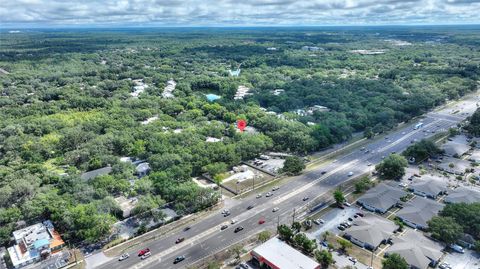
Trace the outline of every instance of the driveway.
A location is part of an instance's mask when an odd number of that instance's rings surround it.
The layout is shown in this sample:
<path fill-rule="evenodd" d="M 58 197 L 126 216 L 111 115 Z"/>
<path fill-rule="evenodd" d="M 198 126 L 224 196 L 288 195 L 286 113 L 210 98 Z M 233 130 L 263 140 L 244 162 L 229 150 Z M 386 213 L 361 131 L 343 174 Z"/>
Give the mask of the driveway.
<path fill-rule="evenodd" d="M 86 258 L 85 259 L 86 265 L 86 269 L 92 269 L 99 265 L 107 262 L 113 259 L 115 258 L 112 258 L 108 257 L 102 252 L 98 252 Z"/>
<path fill-rule="evenodd" d="M 347 258 L 349 257 L 344 255 L 340 255 L 335 251 L 331 253 L 333 257 L 336 262 L 335 261 L 335 266 L 338 268 L 343 268 L 349 266 L 353 266 L 354 268 L 361 269 L 367 269 L 368 267 L 368 266 L 357 261 L 358 262 L 354 263 Z"/>

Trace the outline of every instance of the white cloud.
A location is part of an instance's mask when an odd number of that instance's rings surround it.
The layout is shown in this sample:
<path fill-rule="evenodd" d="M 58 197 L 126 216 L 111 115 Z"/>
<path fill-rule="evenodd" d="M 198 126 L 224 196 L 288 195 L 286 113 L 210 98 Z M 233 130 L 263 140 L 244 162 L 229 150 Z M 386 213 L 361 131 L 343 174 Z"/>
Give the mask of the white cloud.
<path fill-rule="evenodd" d="M 117 25 L 121 26 L 136 25 L 181 26 L 256 25 L 314 25 L 397 24 L 419 24 L 480 23 L 480 0 L 315 0 L 161 0 L 84 0 L 80 1 L 56 0 L 12 0 L 3 2 L 0 6 L 0 22 L 3 27 L 11 25 L 46 26 L 75 25 Z"/>

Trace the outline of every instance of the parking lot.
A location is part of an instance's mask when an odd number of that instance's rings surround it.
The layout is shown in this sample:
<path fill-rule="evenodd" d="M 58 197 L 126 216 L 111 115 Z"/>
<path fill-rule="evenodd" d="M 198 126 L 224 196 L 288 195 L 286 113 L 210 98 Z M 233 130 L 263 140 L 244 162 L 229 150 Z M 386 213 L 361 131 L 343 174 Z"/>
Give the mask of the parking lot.
<path fill-rule="evenodd" d="M 285 161 L 285 159 L 279 158 L 271 158 L 267 160 L 263 159 L 257 159 L 247 162 L 251 165 L 262 170 L 266 171 L 270 173 L 277 174 L 282 167 L 283 169 L 283 165 Z"/>
<path fill-rule="evenodd" d="M 339 234 L 341 231 L 337 228 L 339 224 L 346 221 L 349 217 L 353 217 L 355 213 L 361 211 L 355 207 L 347 207 L 344 209 L 334 208 L 327 213 L 321 217 L 326 223 L 319 225 L 315 225 L 314 228 L 307 233 L 308 237 L 317 239 L 317 240 L 321 241 L 321 236 L 324 232 L 328 231 L 335 234 Z"/>
<path fill-rule="evenodd" d="M 451 252 L 447 254 L 440 264 L 444 262 L 446 262 L 454 269 L 464 269 L 468 268 L 475 269 L 480 269 L 480 255 L 471 250 L 465 250 L 465 253 L 463 253 Z"/>

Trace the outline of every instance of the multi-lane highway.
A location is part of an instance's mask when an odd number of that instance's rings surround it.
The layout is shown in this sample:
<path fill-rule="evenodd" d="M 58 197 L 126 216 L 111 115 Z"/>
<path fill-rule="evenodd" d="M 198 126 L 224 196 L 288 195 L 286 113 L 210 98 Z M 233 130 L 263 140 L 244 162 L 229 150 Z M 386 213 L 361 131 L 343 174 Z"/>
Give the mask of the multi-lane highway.
<path fill-rule="evenodd" d="M 478 97 L 473 97 L 457 103 L 454 107 L 450 107 L 429 113 L 422 118 L 423 126 L 415 131 L 413 127 L 417 121 L 405 125 L 383 139 L 374 140 L 365 147 L 368 151 L 362 150 L 355 150 L 323 166 L 311 170 L 291 180 L 274 192 L 274 196 L 257 198 L 253 194 L 249 197 L 229 203 L 230 216 L 225 217 L 219 212 L 195 223 L 187 232 L 180 228 L 179 231 L 154 241 L 139 246 L 134 250 L 130 250 L 130 258 L 120 262 L 116 257 L 106 263 L 94 265 L 89 264 L 89 268 L 160 268 L 164 269 L 175 268 L 183 268 L 232 245 L 264 229 L 268 226 L 272 227 L 279 223 L 291 223 L 294 208 L 297 212 L 308 205 L 317 197 L 357 175 L 372 171 L 375 164 L 380 162 L 382 158 L 393 152 L 400 152 L 407 148 L 413 141 L 429 137 L 440 131 L 444 131 L 460 122 L 475 111 Z M 152 256 L 144 260 L 136 256 L 136 251 L 145 247 L 151 248 Z M 173 264 L 174 258 L 180 255 L 185 255 L 185 260 L 177 264 Z M 184 237 L 185 241 L 175 245 L 176 238 Z M 240 226 L 244 227 L 242 231 L 234 234 L 234 229 Z M 220 227 L 225 224 L 229 225 L 227 229 L 221 231 Z M 263 217 L 267 222 L 263 224 L 257 223 Z M 277 212 L 272 212 L 274 207 L 280 208 Z M 232 219 L 236 219 L 235 225 L 230 223 Z M 348 177 L 349 172 L 353 172 L 353 176 Z M 309 197 L 305 202 L 303 197 Z M 252 209 L 246 210 L 252 204 Z"/>

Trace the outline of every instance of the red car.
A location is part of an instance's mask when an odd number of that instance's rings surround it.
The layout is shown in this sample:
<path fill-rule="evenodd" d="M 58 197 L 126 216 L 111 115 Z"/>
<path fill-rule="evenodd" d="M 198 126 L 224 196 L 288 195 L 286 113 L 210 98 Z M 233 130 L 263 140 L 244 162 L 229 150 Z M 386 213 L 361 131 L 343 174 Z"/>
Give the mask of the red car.
<path fill-rule="evenodd" d="M 260 225 L 266 222 L 265 221 L 263 218 L 258 221 L 258 222 Z"/>
<path fill-rule="evenodd" d="M 143 249 L 138 252 L 138 256 L 142 256 L 147 253 L 151 251 L 150 250 L 149 248 L 144 248 L 146 249 Z"/>

